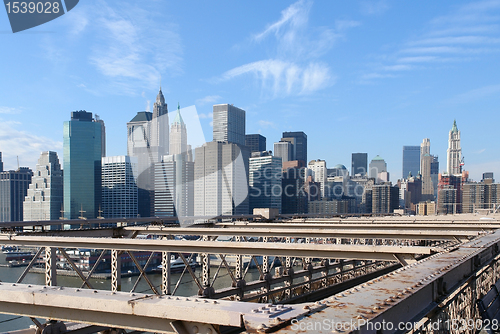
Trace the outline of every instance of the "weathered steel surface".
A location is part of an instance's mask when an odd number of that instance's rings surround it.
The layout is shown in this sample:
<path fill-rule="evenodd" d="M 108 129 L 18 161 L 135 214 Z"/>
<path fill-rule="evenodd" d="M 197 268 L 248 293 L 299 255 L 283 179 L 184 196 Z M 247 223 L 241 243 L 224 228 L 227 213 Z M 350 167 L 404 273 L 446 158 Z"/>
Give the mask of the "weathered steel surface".
<path fill-rule="evenodd" d="M 218 254 L 255 255 L 328 258 L 343 259 L 359 259 L 395 261 L 394 254 L 429 254 L 433 253 L 433 248 L 420 246 L 393 246 L 359 245 L 313 244 L 246 242 L 193 241 L 179 240 L 154 240 L 122 239 L 58 237 L 40 237 L 0 235 L 0 244 L 12 245 L 43 246 L 49 245 L 55 247 L 105 249 L 136 251 L 143 250 L 159 252 L 163 251 L 185 253 L 204 253 Z"/>

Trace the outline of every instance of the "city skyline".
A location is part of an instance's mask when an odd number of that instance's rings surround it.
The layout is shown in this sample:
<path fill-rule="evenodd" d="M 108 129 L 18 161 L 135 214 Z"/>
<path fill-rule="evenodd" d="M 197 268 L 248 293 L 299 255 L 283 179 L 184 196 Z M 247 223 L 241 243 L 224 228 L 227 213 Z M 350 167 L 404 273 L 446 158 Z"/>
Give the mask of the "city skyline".
<path fill-rule="evenodd" d="M 0 104 L 0 149 L 3 153 L 4 169 L 16 169 L 18 154 L 21 166 L 34 168 L 41 151 L 55 151 L 62 157 L 62 125 L 70 111 L 83 109 L 99 115 L 106 123 L 108 157 L 126 154 L 126 123 L 140 111 L 151 110 L 160 83 L 172 111 L 176 105 L 196 106 L 207 142 L 211 140 L 211 114 L 213 104 L 232 103 L 247 112 L 246 133 L 260 133 L 266 137 L 268 151 L 280 139 L 282 132 L 304 131 L 308 136 L 308 160 L 323 159 L 330 167 L 339 164 L 350 166 L 351 152 L 367 152 L 369 162 L 378 154 L 386 161 L 393 182 L 400 178 L 401 148 L 406 145 L 418 145 L 425 138 L 430 138 L 434 153 L 441 161 L 440 172 L 445 171 L 447 137 L 455 118 L 462 135 L 461 144 L 466 167 L 474 180 L 480 180 L 483 172 L 500 173 L 499 150 L 494 139 L 498 114 L 494 113 L 499 91 L 496 59 L 500 20 L 494 14 L 500 11 L 500 1 L 474 2 L 463 1 L 422 6 L 392 2 L 323 3 L 310 1 L 266 4 L 265 11 L 260 4 L 201 4 L 194 10 L 189 5 L 174 3 L 142 3 L 134 19 L 127 15 L 139 5 L 129 2 L 105 2 L 88 0 L 60 19 L 28 32 L 1 36 L 10 53 L 2 55 L 5 81 L 1 83 L 3 92 Z M 233 13 L 225 24 L 213 20 L 213 13 Z M 148 52 L 139 49 L 143 45 L 153 45 Z M 0 30 L 9 30 L 5 19 Z M 219 55 L 222 50 L 227 57 L 221 62 Z M 123 55 L 113 51 L 123 47 Z M 237 29 L 227 29 L 232 23 Z"/>

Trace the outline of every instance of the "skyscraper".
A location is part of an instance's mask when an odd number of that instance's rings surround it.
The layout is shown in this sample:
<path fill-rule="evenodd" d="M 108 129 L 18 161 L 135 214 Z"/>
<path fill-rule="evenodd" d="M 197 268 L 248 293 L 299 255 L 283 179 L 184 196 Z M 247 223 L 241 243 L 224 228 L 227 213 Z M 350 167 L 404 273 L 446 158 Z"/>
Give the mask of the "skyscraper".
<path fill-rule="evenodd" d="M 254 152 L 249 160 L 249 180 L 250 212 L 253 212 L 253 208 L 278 208 L 281 213 L 282 195 L 282 161 L 280 157 L 274 157 L 270 152 L 265 151 L 261 152 Z"/>
<path fill-rule="evenodd" d="M 308 163 L 308 168 L 311 172 L 314 182 L 316 182 L 320 184 L 320 186 L 321 198 L 325 197 L 325 186 L 327 179 L 327 172 L 326 161 L 318 159 L 319 160 L 313 160 Z"/>
<path fill-rule="evenodd" d="M 138 199 L 137 176 L 137 158 L 125 156 L 102 157 L 102 216 L 105 218 L 121 218 L 136 217 L 138 213 Z"/>
<path fill-rule="evenodd" d="M 245 145 L 250 148 L 251 152 L 259 152 L 266 151 L 266 137 L 263 136 L 259 134 L 249 134 L 245 135 Z"/>
<path fill-rule="evenodd" d="M 230 104 L 213 105 L 213 140 L 220 142 L 228 142 L 237 144 L 243 146 L 245 145 L 245 111 Z"/>
<path fill-rule="evenodd" d="M 250 153 L 249 148 L 234 143 L 226 142 L 213 141 L 204 144 L 203 146 L 195 149 L 195 207 L 194 212 L 195 216 L 210 216 L 244 214 L 249 214 L 248 187 L 248 164 Z"/>
<path fill-rule="evenodd" d="M 173 155 L 182 154 L 186 154 L 188 150 L 187 137 L 187 131 L 186 126 L 182 118 L 180 111 L 180 105 L 178 105 L 177 112 L 173 122 L 171 126 L 170 135 L 170 154 Z"/>
<path fill-rule="evenodd" d="M 354 177 L 356 174 L 360 174 L 362 176 L 367 174 L 368 170 L 367 153 L 352 153 L 351 175 Z"/>
<path fill-rule="evenodd" d="M 24 221 L 47 220 L 56 220 L 60 218 L 63 202 L 63 172 L 56 152 L 49 151 L 41 153 L 36 169 L 24 201 Z"/>
<path fill-rule="evenodd" d="M 95 117 L 95 121 L 101 124 L 101 157 L 105 157 L 106 155 L 106 134 L 104 121 L 101 119 L 100 119 L 99 115 L 96 114 Z"/>
<path fill-rule="evenodd" d="M 3 172 L 3 165 L 2 158 L 2 154 L 0 151 L 0 172 Z"/>
<path fill-rule="evenodd" d="M 293 161 L 293 146 L 290 142 L 286 141 L 281 141 L 277 143 L 274 143 L 274 156 L 282 158 L 282 162 Z"/>
<path fill-rule="evenodd" d="M 168 154 L 169 146 L 169 129 L 168 108 L 160 86 L 160 89 L 153 107 L 153 113 L 151 123 L 151 137 L 150 148 L 154 162 L 160 161 L 161 157 Z"/>
<path fill-rule="evenodd" d="M 457 127 L 455 119 L 452 128 L 449 133 L 449 137 L 447 155 L 447 171 L 449 175 L 461 174 L 461 166 L 460 166 L 462 158 L 461 152 L 460 141 L 460 132 Z"/>
<path fill-rule="evenodd" d="M 64 192 L 64 217 L 70 219 L 76 219 L 81 216 L 87 218 L 96 218 L 101 202 L 101 190 L 102 126 L 100 122 L 95 121 L 92 117 L 92 113 L 84 111 L 76 111 L 71 113 L 71 120 L 64 122 L 63 135 Z"/>
<path fill-rule="evenodd" d="M 194 162 L 190 161 L 188 154 L 182 154 L 168 155 L 163 157 L 162 161 L 155 164 L 154 169 L 155 198 L 154 203 L 154 215 L 161 217 L 173 217 L 171 216 L 184 217 L 193 216 L 194 212 Z"/>
<path fill-rule="evenodd" d="M 152 165 L 155 161 L 151 151 L 151 122 L 153 113 L 147 112 L 138 112 L 136 116 L 127 124 L 127 152 L 128 156 L 137 158 L 137 176 L 138 198 L 138 214 L 143 217 L 148 217 L 152 215 L 152 194 L 154 186 L 153 181 L 153 176 Z"/>
<path fill-rule="evenodd" d="M 374 158 L 373 158 L 369 165 L 369 177 L 377 180 L 379 178 L 379 174 L 385 172 L 387 172 L 387 165 L 384 159 L 378 155 Z"/>
<path fill-rule="evenodd" d="M 13 170 L 0 172 L 0 222 L 23 221 L 23 202 L 32 178 L 32 170 L 26 167 L 22 167 L 15 171 Z"/>
<path fill-rule="evenodd" d="M 420 146 L 403 146 L 403 150 L 402 173 L 402 178 L 408 178 L 409 175 L 415 176 L 419 174 L 420 168 L 420 153 L 421 149 Z"/>
<path fill-rule="evenodd" d="M 288 141 L 292 143 L 293 147 L 293 153 L 292 160 L 301 160 L 307 163 L 307 135 L 301 131 L 295 132 L 283 132 L 281 141 Z"/>
<path fill-rule="evenodd" d="M 282 197 L 282 214 L 296 214 L 307 213 L 308 207 L 307 198 L 307 194 L 304 190 L 304 185 L 306 177 L 306 170 L 302 161 L 289 161 L 283 165 L 282 190 L 283 188 Z"/>

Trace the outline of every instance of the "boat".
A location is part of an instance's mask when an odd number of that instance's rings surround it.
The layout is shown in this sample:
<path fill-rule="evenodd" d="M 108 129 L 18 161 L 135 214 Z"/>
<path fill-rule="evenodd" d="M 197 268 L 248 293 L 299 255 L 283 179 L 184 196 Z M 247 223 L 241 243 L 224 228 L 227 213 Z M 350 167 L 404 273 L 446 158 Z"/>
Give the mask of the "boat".
<path fill-rule="evenodd" d="M 18 251 L 19 250 L 18 246 L 3 246 L 2 245 L 1 250 L 4 254 L 10 252 L 14 251 Z"/>
<path fill-rule="evenodd" d="M 5 260 L 7 261 L 11 261 L 15 260 L 18 261 L 22 261 L 31 260 L 34 256 L 35 254 L 29 251 L 11 251 L 7 252 L 3 252 L 6 256 Z"/>
<path fill-rule="evenodd" d="M 179 273 L 183 272 L 185 268 L 185 264 L 183 260 L 179 257 L 177 258 L 176 259 L 174 255 L 171 256 L 170 267 L 170 273 Z M 197 262 L 193 259 L 188 263 L 193 271 L 195 271 L 197 266 L 198 266 Z M 163 267 L 161 264 L 157 266 L 155 271 L 162 271 Z"/>

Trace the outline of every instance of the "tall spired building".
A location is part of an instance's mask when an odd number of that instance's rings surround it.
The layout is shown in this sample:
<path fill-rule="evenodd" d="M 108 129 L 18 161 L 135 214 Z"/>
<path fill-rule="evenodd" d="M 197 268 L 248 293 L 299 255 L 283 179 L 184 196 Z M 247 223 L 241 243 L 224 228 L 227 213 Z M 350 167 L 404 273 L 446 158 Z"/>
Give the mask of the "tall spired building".
<path fill-rule="evenodd" d="M 178 105 L 177 113 L 171 126 L 170 133 L 170 155 L 182 154 L 186 154 L 188 149 L 187 140 L 187 133 L 186 126 L 181 116 L 180 111 L 180 105 Z"/>
<path fill-rule="evenodd" d="M 447 154 L 447 173 L 450 175 L 461 174 L 460 166 L 462 157 L 461 153 L 460 140 L 460 132 L 457 127 L 455 120 L 452 128 L 449 133 L 449 138 Z"/>
<path fill-rule="evenodd" d="M 157 162 L 161 160 L 161 157 L 168 154 L 169 146 L 169 130 L 168 109 L 165 99 L 160 86 L 160 89 L 153 107 L 153 113 L 151 123 L 151 148 L 153 155 L 154 162 Z"/>

